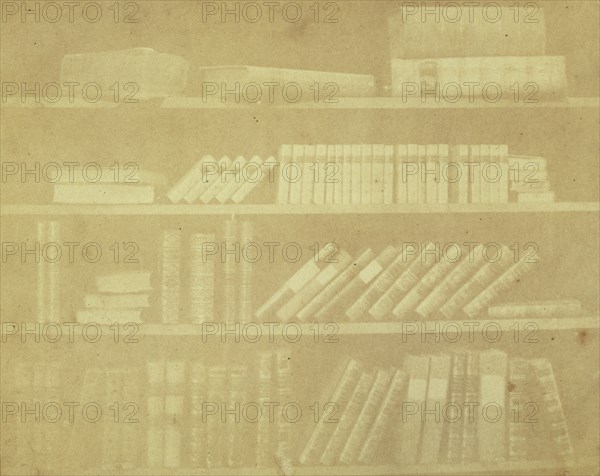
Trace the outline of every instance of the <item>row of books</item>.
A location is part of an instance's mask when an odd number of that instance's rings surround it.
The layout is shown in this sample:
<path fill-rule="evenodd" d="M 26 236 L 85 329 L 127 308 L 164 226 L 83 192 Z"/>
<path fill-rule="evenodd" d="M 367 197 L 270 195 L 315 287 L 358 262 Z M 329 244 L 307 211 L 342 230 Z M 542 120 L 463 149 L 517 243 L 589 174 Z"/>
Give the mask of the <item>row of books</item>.
<path fill-rule="evenodd" d="M 479 352 L 458 352 L 451 354 L 407 356 L 402 367 L 371 367 L 355 359 L 349 359 L 333 390 L 326 395 L 328 401 L 336 402 L 342 410 L 337 424 L 317 423 L 299 459 L 302 464 L 327 464 L 388 463 L 392 455 L 395 463 L 405 465 L 448 463 L 523 461 L 530 459 L 546 459 L 572 463 L 574 454 L 552 366 L 547 359 L 508 358 L 505 352 L 493 349 Z M 529 404 L 538 409 L 535 420 L 528 420 L 521 411 Z M 494 406 L 493 416 L 486 415 L 481 409 Z M 477 410 L 467 412 L 469 403 Z"/>
<path fill-rule="evenodd" d="M 256 155 L 249 159 L 239 156 L 233 160 L 226 156 L 218 160 L 209 155 L 205 155 L 168 191 L 167 196 L 172 203 L 179 203 L 182 199 L 188 203 L 194 203 L 199 201 L 204 204 L 214 203 L 233 203 L 238 204 L 244 201 L 249 194 L 263 181 L 269 176 L 269 167 L 277 162 L 271 156 L 265 160 Z"/>
<path fill-rule="evenodd" d="M 417 144 L 386 145 L 378 144 L 353 144 L 322 145 L 282 145 L 278 153 L 282 175 L 279 179 L 277 202 L 281 204 L 381 204 L 404 203 L 506 203 L 510 201 L 547 201 L 555 199 L 549 191 L 546 159 L 539 157 L 510 156 L 506 145 L 483 144 L 479 145 Z M 288 167 L 295 170 L 284 176 L 283 171 Z M 547 192 L 543 197 L 537 192 Z"/>
<path fill-rule="evenodd" d="M 218 239 L 214 233 L 196 234 L 185 236 L 181 229 L 163 230 L 161 295 L 162 309 L 162 323 L 188 322 L 197 323 L 212 321 L 235 322 L 246 322 L 252 320 L 253 306 L 253 264 L 247 260 L 239 258 L 239 249 L 253 240 L 253 223 L 248 221 L 224 220 L 223 233 Z M 218 247 L 220 251 L 217 255 L 206 252 L 209 246 Z M 221 260 L 222 266 L 216 264 Z"/>
<path fill-rule="evenodd" d="M 447 259 L 436 253 L 436 244 L 429 242 L 416 253 L 403 247 L 388 246 L 378 253 L 369 247 L 355 258 L 342 249 L 337 255 L 335 263 L 324 263 L 321 259 L 311 260 L 298 269 L 256 312 L 257 319 L 266 319 L 274 316 L 283 321 L 295 319 L 302 321 L 346 320 L 353 321 L 443 318 L 448 319 L 463 314 L 470 318 L 480 318 L 502 293 L 516 284 L 533 268 L 533 260 L 516 260 L 506 245 L 499 246 L 499 256 L 493 260 L 484 258 L 483 245 L 475 246 L 473 256 L 460 256 L 456 259 Z"/>
<path fill-rule="evenodd" d="M 125 271 L 96 275 L 95 280 L 95 287 L 94 292 L 85 294 L 83 308 L 76 311 L 76 320 L 82 324 L 93 323 L 108 325 L 115 323 L 121 324 L 142 322 L 143 311 L 151 306 L 151 294 L 152 290 L 151 271 Z"/>
<path fill-rule="evenodd" d="M 293 425 L 281 418 L 271 418 L 265 415 L 265 403 L 270 402 L 293 402 L 292 386 L 291 353 L 285 350 L 258 352 L 254 369 L 248 363 L 241 365 L 207 365 L 202 361 L 152 360 L 147 363 L 147 464 L 148 468 L 209 467 L 273 466 L 276 461 L 282 466 L 289 466 L 292 458 Z M 259 409 L 246 419 L 239 408 L 251 403 Z"/>

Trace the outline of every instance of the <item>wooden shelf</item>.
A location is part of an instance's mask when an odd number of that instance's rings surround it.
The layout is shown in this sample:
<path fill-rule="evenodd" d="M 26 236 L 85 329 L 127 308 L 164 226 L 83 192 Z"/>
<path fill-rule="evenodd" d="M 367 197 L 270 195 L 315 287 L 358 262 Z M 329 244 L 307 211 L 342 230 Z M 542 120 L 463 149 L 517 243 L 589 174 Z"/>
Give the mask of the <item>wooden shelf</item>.
<path fill-rule="evenodd" d="M 398 215 L 409 214 L 464 214 L 511 213 L 572 213 L 583 212 L 590 213 L 600 211 L 600 202 L 556 202 L 552 203 L 510 203 L 488 204 L 404 204 L 382 205 L 308 205 L 276 204 L 238 205 L 233 204 L 219 205 L 184 205 L 162 204 L 140 205 L 64 205 L 60 204 L 40 205 L 2 205 L 0 212 L 2 216 L 18 216 L 37 215 L 41 216 L 98 215 L 110 216 L 117 215 L 169 216 L 188 215 L 208 216 L 213 215 L 229 216 L 234 215 L 365 215 L 392 214 Z"/>
<path fill-rule="evenodd" d="M 1 105 L 2 109 L 38 109 L 79 109 L 112 110 L 116 109 L 127 110 L 137 109 L 149 111 L 163 109 L 238 110 L 242 109 L 265 110 L 401 110 L 428 109 L 440 110 L 475 109 L 529 109 L 533 108 L 552 109 L 598 109 L 600 105 L 600 99 L 596 97 L 572 97 L 559 101 L 549 101 L 541 100 L 536 103 L 518 103 L 508 100 L 495 103 L 489 103 L 483 100 L 477 100 L 472 103 L 465 101 L 454 103 L 441 100 L 438 104 L 429 99 L 424 104 L 419 98 L 405 101 L 401 98 L 395 97 L 375 97 L 339 98 L 337 103 L 317 103 L 310 101 L 296 103 L 250 104 L 224 103 L 219 100 L 209 100 L 205 101 L 200 97 L 172 97 L 162 100 L 156 100 L 145 102 L 126 104 L 117 104 L 109 101 L 94 103 L 90 103 L 80 100 L 72 102 L 65 100 L 54 103 L 37 103 L 33 101 L 22 102 L 12 99 Z"/>

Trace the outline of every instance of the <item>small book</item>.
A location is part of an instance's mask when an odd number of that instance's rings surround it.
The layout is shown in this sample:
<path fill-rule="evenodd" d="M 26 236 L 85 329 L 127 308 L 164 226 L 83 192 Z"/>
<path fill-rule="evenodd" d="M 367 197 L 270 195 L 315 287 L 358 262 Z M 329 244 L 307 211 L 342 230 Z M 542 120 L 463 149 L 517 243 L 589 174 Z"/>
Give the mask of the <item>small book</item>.
<path fill-rule="evenodd" d="M 296 144 L 292 146 L 291 166 L 287 174 L 283 172 L 283 180 L 290 180 L 289 188 L 290 186 L 289 203 L 292 204 L 302 204 L 302 193 L 303 177 L 305 171 L 304 164 L 305 151 L 304 153 L 305 146 Z"/>
<path fill-rule="evenodd" d="M 96 283 L 97 291 L 101 293 L 134 293 L 151 291 L 152 289 L 150 277 L 152 273 L 144 271 L 132 271 L 130 272 L 120 272 L 96 276 Z"/>
<path fill-rule="evenodd" d="M 362 166 L 361 167 L 361 204 L 370 204 L 372 199 L 372 182 L 373 160 L 372 146 L 369 144 L 363 144 L 361 147 L 361 152 L 362 156 L 361 161 Z"/>
<path fill-rule="evenodd" d="M 317 165 L 315 162 L 316 154 L 314 145 L 304 145 L 304 156 L 301 165 L 302 169 L 301 190 L 301 194 L 300 203 L 305 204 L 312 204 L 314 189 L 316 181 L 323 179 L 320 176 L 320 170 L 316 170 Z"/>
<path fill-rule="evenodd" d="M 154 186 L 148 185 L 117 184 L 107 183 L 82 183 L 64 184 L 56 183 L 54 186 L 53 202 L 65 204 L 149 204 L 154 202 Z"/>
<path fill-rule="evenodd" d="M 248 161 L 242 156 L 239 156 L 232 162 L 231 166 L 223 170 L 222 178 L 222 182 L 219 190 L 215 196 L 215 199 L 222 204 L 226 203 L 236 191 L 240 188 L 243 183 L 242 174 L 242 170 L 246 165 Z"/>
<path fill-rule="evenodd" d="M 292 157 L 292 145 L 281 145 L 278 153 L 278 157 L 280 164 L 280 173 L 278 181 L 277 203 L 282 204 L 289 203 L 290 193 L 290 184 L 288 180 L 286 180 L 282 172 L 285 168 L 287 164 L 291 163 Z"/>
<path fill-rule="evenodd" d="M 86 294 L 84 297 L 84 308 L 111 309 L 129 309 L 146 308 L 150 307 L 149 298 L 149 294 Z"/>

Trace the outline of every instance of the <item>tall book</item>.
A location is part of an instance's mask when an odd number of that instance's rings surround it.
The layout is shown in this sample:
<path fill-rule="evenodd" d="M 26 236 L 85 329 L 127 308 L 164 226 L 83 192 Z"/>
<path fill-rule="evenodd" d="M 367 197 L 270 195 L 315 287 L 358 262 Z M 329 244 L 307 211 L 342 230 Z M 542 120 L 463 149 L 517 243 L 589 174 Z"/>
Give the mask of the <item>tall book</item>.
<path fill-rule="evenodd" d="M 228 322 L 233 322 L 237 321 L 238 302 L 237 281 L 239 268 L 240 250 L 240 243 L 237 241 L 238 237 L 238 220 L 225 220 L 223 224 L 223 243 L 220 245 L 226 248 L 226 252 L 222 254 L 223 258 L 223 271 L 222 294 L 225 298 L 222 301 L 222 313 L 223 321 Z"/>
<path fill-rule="evenodd" d="M 152 468 L 161 468 L 163 465 L 165 449 L 164 436 L 165 415 L 164 398 L 164 394 L 166 381 L 165 372 L 165 361 L 152 359 L 146 363 L 147 390 L 146 407 L 146 412 L 148 420 L 146 444 L 146 459 L 147 467 Z"/>
<path fill-rule="evenodd" d="M 190 305 L 189 309 L 191 322 L 197 324 L 213 321 L 215 320 L 215 267 L 214 256 L 211 254 L 204 254 L 203 250 L 206 243 L 215 243 L 215 234 L 192 234 L 190 238 L 189 285 L 189 295 Z"/>
<path fill-rule="evenodd" d="M 407 384 L 407 377 L 404 371 L 397 369 L 392 376 L 390 384 L 385 396 L 381 404 L 381 408 L 376 416 L 358 456 L 358 461 L 367 464 L 372 464 L 379 461 L 382 447 L 387 438 L 391 437 L 390 432 L 394 421 L 397 417 L 397 413 Z"/>
<path fill-rule="evenodd" d="M 448 403 L 446 415 L 446 440 L 445 455 L 442 456 L 443 461 L 449 464 L 457 464 L 461 462 L 461 456 L 462 438 L 464 419 L 467 418 L 462 409 L 467 401 L 465 395 L 467 354 L 463 352 L 457 352 L 453 354 L 451 376 L 448 391 Z"/>
<path fill-rule="evenodd" d="M 332 465 L 337 463 L 350 433 L 359 416 L 365 401 L 373 384 L 375 377 L 375 372 L 372 370 L 364 370 L 353 391 L 348 403 L 342 412 L 338 422 L 321 457 L 320 462 L 326 465 Z"/>
<path fill-rule="evenodd" d="M 420 174 L 421 174 L 421 166 L 419 158 L 419 145 L 415 144 L 407 144 L 407 156 L 406 167 L 403 168 L 403 181 L 405 180 L 407 202 L 412 204 L 421 203 L 420 194 L 420 190 L 422 186 Z"/>
<path fill-rule="evenodd" d="M 479 144 L 480 162 L 479 169 L 481 177 L 480 194 L 480 203 L 492 203 L 493 188 L 494 184 L 492 181 L 494 173 L 491 163 L 491 152 L 489 144 Z"/>
<path fill-rule="evenodd" d="M 180 229 L 163 230 L 161 289 L 162 317 L 162 323 L 176 323 L 180 321 L 181 277 L 181 259 L 182 233 Z"/>
<path fill-rule="evenodd" d="M 283 171 L 287 164 L 291 163 L 292 157 L 292 146 L 285 144 L 280 146 L 278 154 L 278 158 L 280 163 L 280 173 L 278 181 L 277 203 L 282 204 L 289 203 L 290 197 L 290 183 L 287 179 L 286 181 Z"/>
<path fill-rule="evenodd" d="M 426 411 L 422 412 L 422 416 L 425 420 L 423 430 L 423 438 L 421 451 L 420 462 L 424 464 L 435 464 L 439 461 L 444 425 L 444 421 L 441 416 L 443 412 L 438 413 L 437 409 L 441 409 L 446 405 L 448 397 L 448 390 L 451 367 L 451 359 L 450 355 L 432 355 L 430 358 L 430 365 L 429 380 L 427 390 L 427 398 L 425 403 Z M 432 414 L 427 412 L 435 412 Z"/>
<path fill-rule="evenodd" d="M 168 359 L 165 365 L 165 393 L 164 408 L 165 412 L 164 441 L 164 466 L 168 468 L 176 468 L 182 466 L 182 456 L 183 438 L 182 429 L 184 425 L 184 407 L 185 373 L 185 361 L 181 360 L 172 360 Z"/>
<path fill-rule="evenodd" d="M 355 463 L 358 459 L 359 455 L 369 431 L 373 425 L 390 384 L 393 373 L 393 369 L 379 369 L 376 374 L 375 379 L 356 421 L 350 433 L 340 456 L 341 463 L 350 464 Z"/>
<path fill-rule="evenodd" d="M 239 307 L 237 313 L 239 322 L 248 322 L 252 320 L 253 310 L 253 286 L 254 263 L 242 256 L 239 266 L 239 280 L 238 284 L 239 294 Z M 253 242 L 253 223 L 249 221 L 241 221 L 239 228 L 240 247 L 244 247 Z"/>
<path fill-rule="evenodd" d="M 292 381 L 293 370 L 291 357 L 292 355 L 290 349 L 279 349 L 274 352 L 274 356 L 276 377 L 276 401 L 283 402 L 291 402 L 293 398 Z M 277 444 L 276 453 L 277 457 L 284 461 L 288 461 L 292 456 L 292 446 L 293 424 L 283 418 L 278 418 L 276 426 L 276 438 Z"/>
<path fill-rule="evenodd" d="M 226 446 L 226 463 L 228 467 L 238 468 L 244 465 L 249 456 L 247 452 L 243 450 L 249 438 L 248 427 L 245 423 L 244 419 L 239 419 L 236 415 L 226 414 L 226 431 L 227 435 Z M 247 383 L 248 367 L 244 365 L 235 365 L 230 367 L 228 389 L 229 390 L 228 401 L 234 404 L 249 401 L 249 396 L 246 389 Z"/>
<path fill-rule="evenodd" d="M 321 291 L 337 276 L 347 267 L 352 263 L 352 256 L 343 250 L 340 250 L 336 255 L 337 262 L 328 264 L 311 280 L 285 304 L 276 312 L 276 316 L 283 321 L 289 320 L 295 316 Z"/>
<path fill-rule="evenodd" d="M 482 178 L 481 155 L 480 145 L 470 145 L 470 158 L 471 166 L 469 170 L 470 198 L 470 203 L 482 203 Z"/>
<path fill-rule="evenodd" d="M 449 182 L 447 177 L 447 173 L 449 166 L 449 146 L 446 144 L 438 144 L 438 158 L 440 166 L 440 177 L 438 182 L 437 197 L 437 202 L 444 204 L 449 203 Z"/>
<path fill-rule="evenodd" d="M 350 358 L 346 358 L 342 363 L 343 371 L 338 379 L 331 382 L 335 383 L 334 391 L 324 392 L 324 398 L 335 405 L 338 410 L 344 411 L 363 373 L 364 367 L 362 363 Z M 300 464 L 316 464 L 320 459 L 337 425 L 325 421 L 323 417 L 316 424 L 299 458 Z"/>
<path fill-rule="evenodd" d="M 348 265 L 344 270 L 324 288 L 305 306 L 297 313 L 298 320 L 307 321 L 314 317 L 318 312 L 340 293 L 360 272 L 366 265 L 372 261 L 375 256 L 374 251 L 369 247 L 353 262 Z"/>
<path fill-rule="evenodd" d="M 257 377 L 257 403 L 262 408 L 273 399 L 275 377 L 273 374 L 273 352 L 269 351 L 263 351 L 258 353 Z M 270 465 L 273 460 L 275 437 L 272 427 L 272 423 L 266 418 L 260 418 L 256 424 L 256 433 L 255 462 L 257 467 L 265 467 Z"/>
<path fill-rule="evenodd" d="M 477 412 L 474 409 L 472 414 L 469 410 L 463 415 L 462 422 L 462 439 L 461 444 L 460 459 L 462 463 L 472 463 L 477 461 L 479 452 L 478 445 L 479 445 Z M 470 405 L 481 404 L 480 395 L 480 384 L 479 379 L 480 375 L 479 352 L 475 351 L 466 351 L 466 358 L 465 382 L 464 393 L 464 403 Z"/>
<path fill-rule="evenodd" d="M 418 168 L 417 183 L 418 181 L 417 190 L 417 203 L 423 204 L 427 203 L 427 178 L 426 174 L 427 156 L 427 145 L 419 144 L 417 147 L 417 156 L 416 156 Z"/>
<path fill-rule="evenodd" d="M 221 416 L 218 411 L 215 415 L 206 414 L 204 423 L 206 430 L 205 437 L 206 445 L 206 459 L 205 466 L 209 469 L 223 467 L 226 461 L 226 433 L 224 430 L 224 426 L 221 421 Z M 227 367 L 218 365 L 220 366 L 209 366 L 207 374 L 207 388 L 208 402 L 225 402 L 228 400 L 227 383 Z"/>
<path fill-rule="evenodd" d="M 508 359 L 505 352 L 493 349 L 480 352 L 479 363 L 480 384 L 479 395 L 482 411 L 486 412 L 485 417 L 479 417 L 477 426 L 479 458 L 480 462 L 492 462 L 506 460 L 506 393 Z M 492 409 L 487 413 L 488 408 Z"/>
<path fill-rule="evenodd" d="M 422 356 L 414 355 L 408 355 L 404 363 L 404 370 L 409 375 L 409 379 L 406 400 L 406 404 L 417 410 L 417 414 L 406 414 L 406 421 L 403 408 L 401 424 L 398 427 L 400 450 L 395 452 L 396 464 L 416 465 L 419 461 L 420 449 L 422 444 L 423 432 L 423 427 L 422 418 L 418 413 L 426 399 L 429 375 L 430 357 L 426 355 Z"/>
<path fill-rule="evenodd" d="M 191 365 L 189 371 L 189 400 L 188 405 L 189 413 L 188 456 L 189 454 L 188 462 L 193 467 L 203 467 L 206 463 L 207 438 L 206 429 L 206 422 L 203 422 L 203 404 L 207 402 L 208 394 L 206 367 L 200 360 L 194 360 Z"/>
<path fill-rule="evenodd" d="M 341 175 L 342 197 L 342 204 L 350 204 L 352 201 L 352 190 L 353 178 L 352 180 L 353 167 L 352 163 L 353 159 L 352 149 L 352 145 L 348 144 L 343 144 L 343 159 Z"/>
<path fill-rule="evenodd" d="M 507 458 L 511 461 L 526 461 L 529 455 L 529 447 L 528 440 L 530 436 L 529 428 L 530 424 L 521 420 L 521 413 L 528 401 L 527 382 L 534 378 L 530 371 L 530 364 L 527 359 L 517 358 L 512 358 L 509 362 L 508 380 L 509 382 L 507 409 L 511 410 L 507 419 Z M 512 413 L 516 411 L 516 418 Z"/>
<path fill-rule="evenodd" d="M 381 251 L 378 255 L 362 268 L 354 278 L 338 292 L 338 294 L 334 297 L 315 314 L 316 320 L 321 321 L 331 316 L 338 316 L 344 313 L 348 307 L 348 303 L 352 301 L 356 296 L 361 294 L 392 261 L 399 251 L 394 247 L 390 245 Z"/>

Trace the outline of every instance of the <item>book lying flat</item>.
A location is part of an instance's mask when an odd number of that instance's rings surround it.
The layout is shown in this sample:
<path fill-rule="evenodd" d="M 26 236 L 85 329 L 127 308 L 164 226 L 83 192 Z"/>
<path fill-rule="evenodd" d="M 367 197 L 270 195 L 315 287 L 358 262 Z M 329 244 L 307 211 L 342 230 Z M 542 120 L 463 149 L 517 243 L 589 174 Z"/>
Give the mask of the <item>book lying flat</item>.
<path fill-rule="evenodd" d="M 154 202 L 154 187 L 149 185 L 116 184 L 112 183 L 104 183 L 100 184 L 88 183 L 76 183 L 71 184 L 54 184 L 53 202 L 67 204 L 146 204 Z"/>
<path fill-rule="evenodd" d="M 101 293 L 133 293 L 144 292 L 152 290 L 151 281 L 151 273 L 144 271 L 133 271 L 131 272 L 121 272 L 97 276 L 96 279 L 96 283 L 97 291 Z"/>
<path fill-rule="evenodd" d="M 141 323 L 141 310 L 129 309 L 87 309 L 77 311 L 76 316 L 78 322 L 83 323 L 112 324 L 110 323 L 128 323 L 130 322 Z"/>
<path fill-rule="evenodd" d="M 86 294 L 84 297 L 84 307 L 87 308 L 122 309 L 127 309 L 146 308 L 150 307 L 149 298 L 149 294 Z"/>

